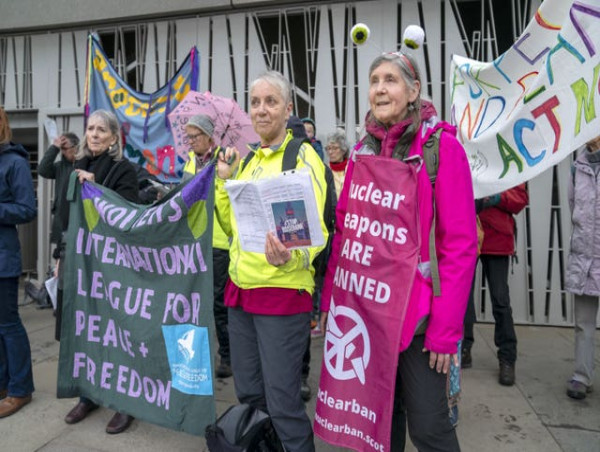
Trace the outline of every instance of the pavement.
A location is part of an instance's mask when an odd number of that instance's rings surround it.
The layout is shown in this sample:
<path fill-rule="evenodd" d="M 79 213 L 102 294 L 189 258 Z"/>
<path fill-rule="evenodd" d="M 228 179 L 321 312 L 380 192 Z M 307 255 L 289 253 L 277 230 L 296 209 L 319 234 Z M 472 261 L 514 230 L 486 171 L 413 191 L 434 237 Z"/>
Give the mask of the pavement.
<path fill-rule="evenodd" d="M 502 387 L 497 382 L 497 363 L 493 341 L 493 324 L 477 324 L 475 328 L 476 341 L 472 351 L 473 367 L 463 371 L 463 389 L 459 409 L 458 437 L 463 451 L 568 452 L 600 452 L 600 391 L 591 393 L 584 401 L 575 401 L 565 395 L 565 384 L 573 368 L 573 330 L 568 328 L 517 326 L 518 345 L 517 380 L 513 387 Z M 20 307 L 20 312 L 31 342 L 34 376 L 36 389 L 32 402 L 14 415 L 0 420 L 0 452 L 23 451 L 63 452 L 86 451 L 206 451 L 205 439 L 136 420 L 126 432 L 118 435 L 107 435 L 104 429 L 113 412 L 103 408 L 95 411 L 78 425 L 67 425 L 63 419 L 77 399 L 56 399 L 56 392 L 59 345 L 54 339 L 54 318 L 50 309 L 40 310 L 32 303 Z M 218 415 L 236 401 L 232 378 L 216 380 L 215 396 Z M 313 338 L 311 375 L 309 381 L 314 393 L 317 388 L 324 338 Z M 345 449 L 331 446 L 315 438 L 317 452 L 341 451 Z M 306 408 L 309 415 L 314 418 L 315 400 L 314 394 Z M 600 350 L 596 347 L 596 367 L 600 369 Z M 596 375 L 595 386 L 600 389 L 600 370 Z M 412 452 L 416 450 L 410 443 L 405 450 Z M 600 346 L 600 334 L 597 330 L 596 341 Z"/>

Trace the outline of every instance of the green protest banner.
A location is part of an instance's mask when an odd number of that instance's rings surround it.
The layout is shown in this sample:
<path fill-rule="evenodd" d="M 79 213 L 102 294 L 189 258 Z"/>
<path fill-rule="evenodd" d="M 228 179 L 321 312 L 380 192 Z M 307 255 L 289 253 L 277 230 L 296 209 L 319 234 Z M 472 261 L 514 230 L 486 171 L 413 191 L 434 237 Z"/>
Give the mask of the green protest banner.
<path fill-rule="evenodd" d="M 71 207 L 65 260 L 64 299 L 58 382 L 58 398 L 84 396 L 99 404 L 131 415 L 144 421 L 202 436 L 205 426 L 215 421 L 212 351 L 213 325 L 212 213 L 214 204 L 214 165 L 209 165 L 200 174 L 155 204 L 146 206 L 130 203 L 105 187 L 91 183 L 77 184 Z"/>

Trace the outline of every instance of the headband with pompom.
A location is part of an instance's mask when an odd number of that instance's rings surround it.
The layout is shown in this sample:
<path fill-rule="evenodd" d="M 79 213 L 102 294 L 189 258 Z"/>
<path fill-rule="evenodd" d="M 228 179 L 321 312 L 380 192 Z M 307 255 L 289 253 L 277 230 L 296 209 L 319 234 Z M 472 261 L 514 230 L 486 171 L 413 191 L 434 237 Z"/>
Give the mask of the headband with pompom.
<path fill-rule="evenodd" d="M 370 29 L 366 24 L 362 23 L 357 23 L 351 28 L 350 32 L 350 36 L 354 44 L 359 45 L 363 45 L 369 39 L 370 33 Z"/>
<path fill-rule="evenodd" d="M 403 36 L 403 44 L 409 48 L 415 50 L 422 46 L 424 41 L 425 33 L 421 27 L 417 25 L 409 25 L 405 30 Z"/>

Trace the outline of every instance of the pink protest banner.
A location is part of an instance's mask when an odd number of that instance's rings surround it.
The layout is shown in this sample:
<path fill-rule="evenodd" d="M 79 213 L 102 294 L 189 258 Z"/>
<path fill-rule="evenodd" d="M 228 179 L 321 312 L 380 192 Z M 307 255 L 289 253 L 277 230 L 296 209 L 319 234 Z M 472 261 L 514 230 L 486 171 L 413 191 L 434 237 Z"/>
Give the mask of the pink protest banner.
<path fill-rule="evenodd" d="M 329 443 L 362 451 L 386 451 L 390 450 L 391 422 L 400 335 L 417 266 L 420 245 L 416 174 L 415 166 L 397 160 L 375 156 L 357 155 L 351 184 L 338 265 L 335 272 L 314 425 L 315 434 Z"/>

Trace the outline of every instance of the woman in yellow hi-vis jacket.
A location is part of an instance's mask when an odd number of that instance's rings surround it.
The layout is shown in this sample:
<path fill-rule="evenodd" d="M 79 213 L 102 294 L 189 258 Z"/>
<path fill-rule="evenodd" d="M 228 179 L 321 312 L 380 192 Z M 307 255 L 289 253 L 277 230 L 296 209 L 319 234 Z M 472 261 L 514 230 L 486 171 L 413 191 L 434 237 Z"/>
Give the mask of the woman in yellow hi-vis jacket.
<path fill-rule="evenodd" d="M 309 337 L 310 322 L 314 284 L 312 262 L 323 246 L 289 250 L 283 245 L 274 233 L 268 233 L 264 253 L 255 253 L 242 250 L 235 220 L 224 184 L 225 179 L 251 180 L 275 176 L 281 172 L 285 148 L 292 139 L 292 133 L 285 128 L 292 109 L 290 84 L 280 73 L 270 71 L 257 78 L 250 86 L 250 114 L 253 125 L 261 140 L 253 150 L 253 157 L 240 167 L 240 157 L 236 149 L 230 147 L 219 157 L 216 196 L 217 214 L 225 232 L 232 237 L 230 252 L 229 280 L 226 288 L 225 303 L 229 308 L 229 327 L 231 356 L 237 396 L 240 402 L 249 404 L 268 412 L 279 437 L 287 451 L 314 451 L 312 427 L 300 395 L 302 357 Z M 311 178 L 319 212 L 324 210 L 326 186 L 323 163 L 311 145 L 306 143 L 299 148 L 296 169 L 307 168 Z M 326 241 L 327 229 L 321 217 L 321 229 Z M 233 157 L 233 163 L 227 163 Z"/>

